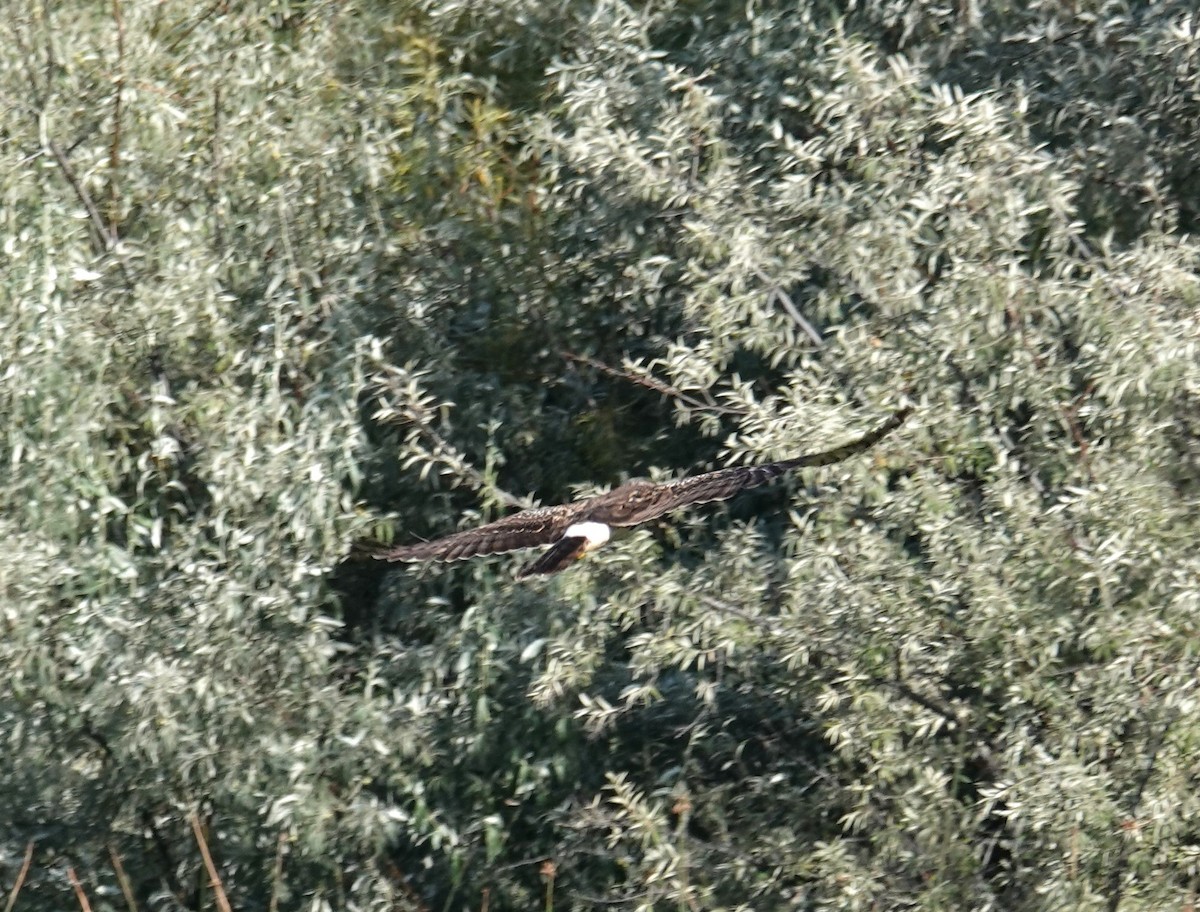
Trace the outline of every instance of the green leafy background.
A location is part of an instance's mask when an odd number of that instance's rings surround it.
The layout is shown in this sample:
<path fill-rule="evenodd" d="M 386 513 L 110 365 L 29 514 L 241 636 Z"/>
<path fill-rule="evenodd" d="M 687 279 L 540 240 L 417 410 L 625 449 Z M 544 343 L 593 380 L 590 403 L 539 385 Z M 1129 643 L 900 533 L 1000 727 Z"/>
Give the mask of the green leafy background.
<path fill-rule="evenodd" d="M 41 0 L 10 5 L 0 26 L 0 535 L 0 881 L 10 908 L 411 910 L 648 909 L 1190 910 L 1200 887 L 1200 737 L 1196 691 L 1200 612 L 1200 249 L 1200 19 L 1187 2 L 618 2 Z M 867 455 L 637 529 L 559 577 L 516 582 L 517 555 L 444 566 L 390 568 L 351 557 L 353 540 L 410 541 L 619 484 L 817 451 L 853 438 L 906 402 L 914 415 Z"/>

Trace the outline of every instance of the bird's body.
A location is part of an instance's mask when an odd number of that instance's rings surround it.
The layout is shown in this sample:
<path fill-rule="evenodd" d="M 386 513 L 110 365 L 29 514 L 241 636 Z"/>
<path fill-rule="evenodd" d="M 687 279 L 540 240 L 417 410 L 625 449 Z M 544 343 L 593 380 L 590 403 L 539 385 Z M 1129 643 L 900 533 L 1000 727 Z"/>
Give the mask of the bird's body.
<path fill-rule="evenodd" d="M 739 492 L 768 482 L 793 469 L 833 464 L 868 448 L 899 426 L 911 411 L 905 407 L 862 438 L 832 450 L 757 466 L 732 467 L 660 484 L 642 480 L 630 481 L 611 491 L 571 503 L 522 511 L 488 524 L 434 540 L 373 551 L 371 556 L 386 561 L 452 561 L 550 544 L 549 549 L 520 571 L 520 576 L 555 573 L 609 540 L 611 528 L 636 526 L 684 506 L 728 499 Z"/>

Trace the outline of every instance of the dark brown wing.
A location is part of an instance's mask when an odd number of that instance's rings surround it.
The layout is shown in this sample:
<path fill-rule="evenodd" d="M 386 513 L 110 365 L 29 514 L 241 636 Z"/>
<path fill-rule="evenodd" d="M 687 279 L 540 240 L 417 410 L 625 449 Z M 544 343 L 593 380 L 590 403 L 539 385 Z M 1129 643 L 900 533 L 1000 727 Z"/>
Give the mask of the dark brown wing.
<path fill-rule="evenodd" d="M 863 437 L 833 449 L 764 465 L 727 468 L 659 485 L 642 482 L 635 482 L 580 504 L 579 519 L 591 519 L 615 526 L 634 526 L 684 506 L 725 500 L 744 490 L 762 485 L 796 468 L 824 466 L 842 461 L 869 448 L 902 424 L 912 410 L 906 407 L 901 409 Z"/>
<path fill-rule="evenodd" d="M 430 541 L 375 550 L 370 555 L 377 559 L 391 561 L 455 561 L 475 556 L 506 552 L 548 544 L 557 541 L 573 520 L 577 511 L 575 503 L 559 506 L 523 511 L 482 526 Z"/>
<path fill-rule="evenodd" d="M 586 552 L 587 538 L 582 536 L 569 536 L 561 539 L 518 572 L 518 579 L 537 574 L 552 574 L 565 569 Z"/>

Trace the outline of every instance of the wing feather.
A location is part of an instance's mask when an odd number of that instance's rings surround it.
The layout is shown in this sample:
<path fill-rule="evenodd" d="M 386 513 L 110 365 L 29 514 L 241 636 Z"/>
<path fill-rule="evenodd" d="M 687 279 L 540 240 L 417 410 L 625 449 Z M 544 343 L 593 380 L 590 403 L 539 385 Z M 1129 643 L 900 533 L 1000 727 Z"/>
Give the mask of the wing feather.
<path fill-rule="evenodd" d="M 373 550 L 371 556 L 380 560 L 393 561 L 457 561 L 480 555 L 500 553 L 543 545 L 557 541 L 572 522 L 575 512 L 572 504 L 522 511 L 488 524 L 430 541 Z"/>
<path fill-rule="evenodd" d="M 836 448 L 768 464 L 727 468 L 659 485 L 634 483 L 584 503 L 580 514 L 618 526 L 633 526 L 653 519 L 684 506 L 725 500 L 742 491 L 762 485 L 796 468 L 825 466 L 842 461 L 869 448 L 902 424 L 912 410 L 906 407 L 899 410 L 871 431 L 859 438 Z"/>

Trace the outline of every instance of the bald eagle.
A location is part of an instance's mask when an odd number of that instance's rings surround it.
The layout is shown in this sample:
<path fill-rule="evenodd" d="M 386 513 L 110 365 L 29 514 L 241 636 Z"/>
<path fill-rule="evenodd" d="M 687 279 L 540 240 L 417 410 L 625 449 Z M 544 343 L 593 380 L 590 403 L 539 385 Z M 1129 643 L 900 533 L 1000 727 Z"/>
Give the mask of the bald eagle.
<path fill-rule="evenodd" d="M 484 525 L 430 541 L 391 547 L 368 546 L 368 554 L 375 559 L 396 562 L 450 561 L 547 545 L 551 546 L 519 571 L 518 577 L 556 573 L 609 540 L 612 527 L 634 527 L 685 506 L 725 500 L 743 491 L 766 483 L 795 468 L 833 465 L 869 448 L 902 424 L 912 410 L 905 406 L 863 437 L 833 449 L 762 465 L 732 467 L 664 483 L 634 480 L 605 493 L 560 505 L 525 510 Z"/>

